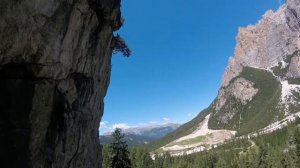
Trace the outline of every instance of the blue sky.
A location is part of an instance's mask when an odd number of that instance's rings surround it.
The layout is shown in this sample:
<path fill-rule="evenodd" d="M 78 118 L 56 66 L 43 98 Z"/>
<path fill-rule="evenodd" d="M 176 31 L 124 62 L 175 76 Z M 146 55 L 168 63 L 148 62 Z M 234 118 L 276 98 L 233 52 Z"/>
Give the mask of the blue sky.
<path fill-rule="evenodd" d="M 118 54 L 113 56 L 111 81 L 105 101 L 105 108 L 102 120 L 101 134 L 117 126 L 123 128 L 141 125 L 172 122 L 179 123 L 187 122 L 210 104 L 216 96 L 221 83 L 223 73 L 228 62 L 228 57 L 233 56 L 235 46 L 238 27 L 256 23 L 267 10 L 271 9 L 276 10 L 281 5 L 281 0 L 122 0 L 122 12 L 125 19 L 125 24 L 118 33 L 126 40 L 133 52 L 131 58 L 125 58 Z"/>

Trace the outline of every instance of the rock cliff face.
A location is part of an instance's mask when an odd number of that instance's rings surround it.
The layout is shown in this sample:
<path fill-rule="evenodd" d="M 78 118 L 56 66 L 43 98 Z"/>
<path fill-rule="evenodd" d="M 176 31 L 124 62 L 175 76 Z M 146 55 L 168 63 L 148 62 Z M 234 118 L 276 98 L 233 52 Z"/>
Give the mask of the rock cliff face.
<path fill-rule="evenodd" d="M 234 79 L 240 75 L 244 67 L 250 67 L 267 70 L 273 73 L 274 75 L 282 80 L 289 78 L 300 78 L 300 68 L 299 53 L 297 52 L 300 48 L 300 2 L 297 0 L 287 0 L 286 4 L 282 5 L 277 12 L 268 11 L 256 25 L 251 25 L 245 28 L 240 28 L 237 38 L 237 45 L 235 51 L 235 56 L 230 58 L 228 66 L 224 74 L 222 84 L 222 88 L 220 91 L 219 98 L 223 91 Z M 288 68 L 287 73 L 282 73 L 286 67 Z M 276 74 L 279 70 L 281 74 Z M 226 100 L 222 100 L 223 103 Z"/>
<path fill-rule="evenodd" d="M 288 0 L 276 12 L 268 11 L 256 25 L 251 25 L 245 28 L 240 28 L 237 38 L 237 44 L 235 50 L 235 56 L 229 58 L 229 64 L 224 74 L 222 84 L 217 97 L 213 104 L 214 111 L 210 121 L 210 126 L 216 128 L 220 128 L 224 127 L 232 129 L 245 129 L 241 132 L 248 133 L 255 130 L 248 129 L 244 127 L 261 128 L 283 116 L 292 113 L 298 112 L 300 105 L 298 97 L 299 93 L 300 61 L 299 57 L 300 43 L 300 0 Z M 261 120 L 261 125 L 257 124 L 251 125 L 251 122 L 255 122 L 265 117 L 264 124 Z"/>
<path fill-rule="evenodd" d="M 243 104 L 247 104 L 247 102 L 251 101 L 253 97 L 257 94 L 258 90 L 259 89 L 254 88 L 254 83 L 250 81 L 243 78 L 238 78 L 230 84 L 228 88 L 224 89 L 225 88 L 220 88 L 216 103 L 216 107 L 215 107 L 217 111 L 221 109 L 221 107 L 223 107 L 226 102 L 226 99 L 230 96 L 232 95 L 233 96 Z"/>
<path fill-rule="evenodd" d="M 295 51 L 300 49 L 300 2 L 297 0 L 287 0 L 286 4 L 280 7 L 280 8 L 277 12 L 269 11 L 263 16 L 262 20 L 257 23 L 257 25 L 251 25 L 245 28 L 240 28 L 239 33 L 237 37 L 237 45 L 235 51 L 235 56 L 230 58 L 229 64 L 224 74 L 223 79 L 222 86 L 226 87 L 232 79 L 240 74 L 243 68 L 247 66 L 259 68 L 263 68 L 267 69 L 277 65 L 280 61 L 284 60 L 286 56 L 294 53 Z"/>
<path fill-rule="evenodd" d="M 0 152 L 1 164 L 11 167 L 68 167 L 72 168 L 89 167 L 101 167 L 101 148 L 98 138 L 98 129 L 103 111 L 103 101 L 110 79 L 111 59 L 113 47 L 113 31 L 119 29 L 122 24 L 120 9 L 120 0 L 1 0 L 0 5 L 0 128 Z"/>

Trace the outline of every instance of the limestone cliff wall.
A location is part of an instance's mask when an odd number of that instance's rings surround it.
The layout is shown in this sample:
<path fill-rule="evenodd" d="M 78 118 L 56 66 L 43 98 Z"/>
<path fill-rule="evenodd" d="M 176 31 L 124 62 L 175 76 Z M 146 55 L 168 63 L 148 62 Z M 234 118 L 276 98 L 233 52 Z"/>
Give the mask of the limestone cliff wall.
<path fill-rule="evenodd" d="M 239 32 L 236 38 L 237 43 L 234 56 L 229 58 L 229 63 L 224 73 L 222 83 L 215 104 L 215 110 L 219 111 L 224 106 L 228 100 L 229 95 L 233 95 L 236 99 L 244 104 L 252 100 L 252 98 L 256 95 L 257 91 L 254 86 L 256 84 L 250 84 L 247 81 L 235 81 L 238 78 L 245 67 L 249 67 L 266 70 L 272 73 L 278 81 L 283 81 L 292 78 L 300 78 L 300 62 L 299 58 L 300 42 L 300 0 L 287 0 L 285 4 L 284 4 L 275 12 L 271 10 L 266 12 L 258 23 L 254 25 L 250 25 L 244 28 L 239 28 Z M 235 85 L 236 82 L 240 85 Z"/>
<path fill-rule="evenodd" d="M 237 37 L 237 43 L 234 57 L 230 58 L 229 64 L 225 72 L 223 77 L 222 86 L 225 87 L 229 84 L 232 79 L 239 75 L 243 68 L 243 67 L 247 66 L 259 68 L 263 68 L 267 69 L 277 65 L 280 61 L 284 60 L 285 56 L 293 54 L 295 51 L 300 49 L 300 0 L 287 0 L 287 2 L 278 9 L 278 11 L 274 12 L 270 10 L 263 17 L 256 25 L 251 25 L 245 28 L 240 28 L 239 33 Z"/>
<path fill-rule="evenodd" d="M 76 168 L 101 167 L 101 149 L 98 138 L 98 129 L 103 111 L 103 101 L 110 79 L 113 31 L 119 29 L 121 25 L 120 0 L 0 0 L 0 7 L 0 143 L 0 164 L 7 165 L 11 167 L 65 167 Z"/>

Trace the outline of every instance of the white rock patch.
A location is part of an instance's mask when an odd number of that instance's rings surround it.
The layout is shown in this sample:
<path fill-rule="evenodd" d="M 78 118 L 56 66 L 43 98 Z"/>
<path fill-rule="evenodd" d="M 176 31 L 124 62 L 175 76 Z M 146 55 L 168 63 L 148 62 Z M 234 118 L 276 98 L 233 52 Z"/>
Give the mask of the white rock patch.
<path fill-rule="evenodd" d="M 210 117 L 211 113 L 205 117 L 205 118 L 199 125 L 198 129 L 195 130 L 195 131 L 188 135 L 180 138 L 170 143 L 163 147 L 161 148 L 165 151 L 169 151 L 172 156 L 176 156 L 185 154 L 189 154 L 197 152 L 202 151 L 205 149 L 211 149 L 212 146 L 223 143 L 227 140 L 230 139 L 234 138 L 236 131 L 228 130 L 212 130 L 208 128 L 208 121 Z M 185 145 L 181 145 L 180 142 L 191 139 L 199 137 L 200 136 L 207 136 L 207 139 L 203 142 L 198 142 L 191 144 Z M 211 134 L 211 137 L 208 135 Z M 173 145 L 170 144 L 175 144 Z"/>
<path fill-rule="evenodd" d="M 286 67 L 290 64 L 288 63 L 283 60 L 281 62 L 281 69 L 287 68 Z"/>
<path fill-rule="evenodd" d="M 293 92 L 300 92 L 300 85 L 289 84 L 287 80 L 283 81 L 281 81 L 282 88 L 281 95 L 281 102 L 285 109 L 285 114 L 287 115 L 289 111 L 288 106 L 290 104 L 295 104 L 299 103 L 295 100 L 294 94 L 293 96 Z"/>

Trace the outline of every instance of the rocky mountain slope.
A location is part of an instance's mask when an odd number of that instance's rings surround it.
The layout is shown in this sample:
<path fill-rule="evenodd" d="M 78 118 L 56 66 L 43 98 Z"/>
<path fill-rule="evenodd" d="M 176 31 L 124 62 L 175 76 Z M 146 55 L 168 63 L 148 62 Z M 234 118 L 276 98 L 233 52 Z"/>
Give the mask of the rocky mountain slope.
<path fill-rule="evenodd" d="M 125 135 L 125 139 L 130 148 L 131 147 L 132 147 L 140 145 L 147 144 L 162 137 L 175 130 L 181 125 L 177 124 L 171 123 L 168 123 L 164 124 L 156 124 L 141 126 L 134 127 L 126 129 L 122 129 L 122 131 Z M 100 136 L 100 142 L 103 144 L 109 144 L 112 140 L 112 135 L 111 137 L 112 132 L 109 132 L 104 135 Z"/>
<path fill-rule="evenodd" d="M 181 127 L 176 131 L 170 134 L 158 141 L 150 145 L 151 150 L 157 149 L 169 151 L 167 148 L 182 147 L 182 144 L 189 146 L 197 147 L 197 143 L 206 148 L 211 148 L 211 141 L 216 142 L 218 138 L 212 134 L 208 134 L 194 137 L 198 130 L 202 130 L 204 121 L 208 118 L 207 125 L 210 130 L 219 130 L 236 131 L 236 136 L 247 135 L 267 127 L 275 123 L 291 117 L 295 113 L 300 111 L 300 35 L 300 1 L 296 0 L 286 0 L 288 1 L 275 12 L 269 10 L 256 25 L 251 25 L 245 28 L 240 28 L 237 38 L 237 43 L 234 57 L 230 57 L 228 66 L 225 71 L 220 89 L 216 98 L 209 107 L 202 112 L 194 119 Z M 182 137 L 193 137 L 182 141 Z M 188 144 L 184 144 L 188 141 Z"/>
<path fill-rule="evenodd" d="M 114 47 L 114 39 L 113 32 L 121 27 L 122 23 L 120 8 L 120 0 L 24 0 L 20 1 L 14 0 L 0 0 L 0 7 L 0 143 L 0 167 L 67 167 L 71 168 L 90 167 L 101 167 L 101 149 L 98 137 L 98 130 L 103 111 L 103 99 L 110 81 L 111 58 Z"/>
<path fill-rule="evenodd" d="M 292 81 L 299 78 L 300 68 L 299 60 L 300 56 L 298 51 L 300 47 L 300 26 L 299 22 L 300 6 L 300 2 L 296 0 L 288 0 L 286 4 L 280 7 L 277 12 L 268 11 L 258 23 L 254 26 L 249 26 L 245 28 L 240 28 L 234 57 L 230 58 L 229 64 L 224 74 L 221 88 L 215 102 L 213 104 L 214 111 L 209 124 L 212 128 L 228 128 L 238 130 L 241 134 L 251 132 L 263 127 L 291 113 L 299 112 L 299 87 L 292 85 Z"/>

